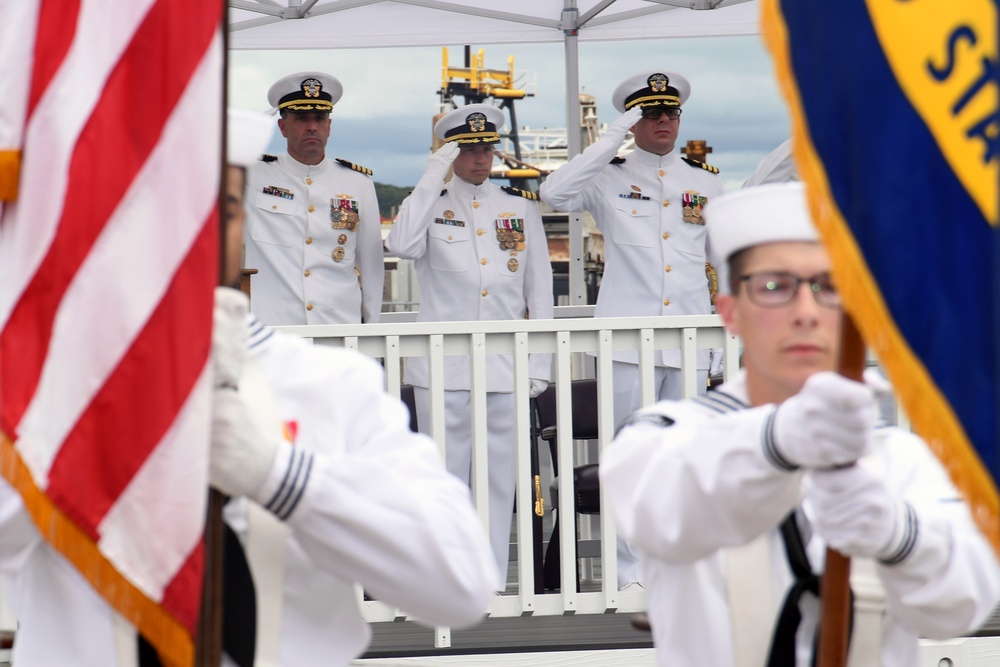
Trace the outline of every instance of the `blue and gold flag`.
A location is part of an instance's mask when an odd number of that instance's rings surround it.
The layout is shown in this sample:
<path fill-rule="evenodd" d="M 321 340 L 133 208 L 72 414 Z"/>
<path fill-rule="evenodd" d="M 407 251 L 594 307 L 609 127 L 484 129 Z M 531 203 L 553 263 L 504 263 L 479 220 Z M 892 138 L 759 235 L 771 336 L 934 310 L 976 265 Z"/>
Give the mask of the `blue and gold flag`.
<path fill-rule="evenodd" d="M 763 28 L 793 120 L 793 149 L 801 177 L 809 186 L 811 211 L 832 257 L 838 287 L 859 330 L 885 366 L 916 431 L 926 439 L 972 507 L 978 523 L 995 547 L 1000 551 L 1000 501 L 995 480 L 1000 479 L 1000 445 L 998 377 L 1000 370 L 1000 310 L 998 209 L 1000 205 L 1000 72 L 997 49 L 998 14 L 996 0 L 841 0 L 837 2 L 763 0 Z"/>

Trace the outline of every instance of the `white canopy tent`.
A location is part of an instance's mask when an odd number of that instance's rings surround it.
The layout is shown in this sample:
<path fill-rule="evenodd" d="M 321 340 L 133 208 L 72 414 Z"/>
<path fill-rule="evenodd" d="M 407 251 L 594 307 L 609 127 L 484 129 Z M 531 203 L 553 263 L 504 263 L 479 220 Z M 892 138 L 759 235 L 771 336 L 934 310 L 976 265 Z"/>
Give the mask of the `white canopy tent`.
<path fill-rule="evenodd" d="M 230 49 L 315 49 L 423 46 L 469 43 L 483 44 L 564 42 L 565 48 L 567 138 L 570 157 L 580 151 L 579 112 L 579 93 L 578 42 L 708 36 L 754 35 L 760 32 L 758 0 L 502 0 L 464 0 L 460 3 L 437 0 L 229 0 Z M 586 304 L 583 270 L 583 236 L 580 215 L 570 214 L 570 304 Z"/>

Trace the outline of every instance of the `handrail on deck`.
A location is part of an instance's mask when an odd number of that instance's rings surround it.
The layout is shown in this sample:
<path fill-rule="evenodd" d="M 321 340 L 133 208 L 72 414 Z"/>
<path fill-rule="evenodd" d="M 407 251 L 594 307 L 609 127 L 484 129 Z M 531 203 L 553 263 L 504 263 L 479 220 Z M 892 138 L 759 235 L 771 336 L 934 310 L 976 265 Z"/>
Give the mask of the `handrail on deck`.
<path fill-rule="evenodd" d="M 531 430 L 528 366 L 528 354 L 552 354 L 553 376 L 557 389 L 557 425 L 568 424 L 572 414 L 570 383 L 574 378 L 597 377 L 599 425 L 598 454 L 614 436 L 611 383 L 612 353 L 627 350 L 637 352 L 644 405 L 652 402 L 654 357 L 659 350 L 680 350 L 685 396 L 697 395 L 697 350 L 705 348 L 725 349 L 724 378 L 734 375 L 738 367 L 739 339 L 725 332 L 717 315 L 599 318 L 586 317 L 593 311 L 587 307 L 558 307 L 558 315 L 579 315 L 546 320 L 430 322 L 405 322 L 411 315 L 376 324 L 275 327 L 285 332 L 312 340 L 314 344 L 350 347 L 384 362 L 388 392 L 399 397 L 405 359 L 418 356 L 429 357 L 432 437 L 444 448 L 444 409 L 443 366 L 446 355 L 470 356 L 471 388 L 484 396 L 473 396 L 473 498 L 484 527 L 488 525 L 485 400 L 485 358 L 493 353 L 513 356 L 517 459 L 516 594 L 495 597 L 488 612 L 493 616 L 551 615 L 581 613 L 633 612 L 645 609 L 645 594 L 641 591 L 618 592 L 614 526 L 609 513 L 601 513 L 601 590 L 576 592 L 576 543 L 574 530 L 561 530 L 561 592 L 536 594 L 531 523 L 533 511 L 533 491 L 530 466 Z M 572 470 L 582 452 L 573 446 L 571 428 L 557 428 L 558 470 Z M 559 515 L 573 518 L 573 475 L 559 475 Z M 401 613 L 377 601 L 363 601 L 363 611 L 368 622 L 393 621 Z M 442 627 L 435 634 L 435 646 L 450 646 L 450 632 Z"/>

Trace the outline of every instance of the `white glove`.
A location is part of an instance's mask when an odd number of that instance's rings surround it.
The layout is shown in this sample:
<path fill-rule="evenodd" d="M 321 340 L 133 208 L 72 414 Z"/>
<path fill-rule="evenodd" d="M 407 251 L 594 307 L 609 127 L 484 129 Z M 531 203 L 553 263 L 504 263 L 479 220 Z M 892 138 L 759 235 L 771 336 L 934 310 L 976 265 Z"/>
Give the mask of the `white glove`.
<path fill-rule="evenodd" d="M 280 440 L 261 431 L 240 393 L 230 388 L 217 388 L 214 392 L 212 437 L 209 474 L 210 484 L 229 496 L 247 496 L 253 499 L 266 481 L 278 450 Z"/>
<path fill-rule="evenodd" d="M 642 108 L 638 104 L 625 112 L 609 125 L 603 136 L 617 139 L 618 144 L 622 143 L 630 130 L 641 118 L 642 114 Z"/>
<path fill-rule="evenodd" d="M 545 391 L 549 383 L 545 379 L 531 378 L 529 380 L 529 396 L 533 399 Z"/>
<path fill-rule="evenodd" d="M 780 405 L 774 414 L 770 431 L 765 433 L 765 452 L 776 465 L 790 469 L 801 467 L 812 469 L 833 467 L 853 463 L 870 451 L 873 431 L 878 412 L 873 391 L 868 387 L 831 372 L 820 372 L 809 377 L 800 391 Z"/>
<path fill-rule="evenodd" d="M 428 161 L 424 174 L 426 178 L 433 180 L 435 184 L 443 181 L 456 157 L 460 152 L 460 145 L 454 141 L 449 141 L 438 148 L 436 152 L 432 154 Z"/>
<path fill-rule="evenodd" d="M 807 472 L 806 502 L 811 504 L 814 513 L 813 528 L 830 546 L 846 555 L 877 558 L 893 563 L 898 562 L 909 554 L 916 539 L 915 520 L 907 504 L 891 495 L 882 477 L 861 463 L 844 468 Z"/>
<path fill-rule="evenodd" d="M 724 351 L 720 348 L 712 348 L 710 351 L 709 377 L 721 377 L 724 371 L 724 367 L 723 363 L 724 359 Z"/>
<path fill-rule="evenodd" d="M 249 307 L 248 298 L 241 292 L 227 287 L 217 287 L 214 294 L 212 341 L 212 355 L 215 378 L 214 386 L 237 388 L 246 357 L 248 332 L 247 315 Z"/>

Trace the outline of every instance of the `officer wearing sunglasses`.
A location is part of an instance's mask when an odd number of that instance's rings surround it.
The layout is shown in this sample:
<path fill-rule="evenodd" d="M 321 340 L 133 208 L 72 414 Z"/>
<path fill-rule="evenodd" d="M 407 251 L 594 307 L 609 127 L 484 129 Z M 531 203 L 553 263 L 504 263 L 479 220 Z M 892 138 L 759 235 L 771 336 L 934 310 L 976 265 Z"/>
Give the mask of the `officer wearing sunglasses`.
<path fill-rule="evenodd" d="M 644 70 L 626 79 L 613 92 L 613 104 L 622 115 L 612 122 L 599 140 L 547 177 L 540 190 L 542 199 L 558 211 L 590 211 L 604 237 L 605 265 L 594 316 L 609 317 L 707 314 L 713 312 L 710 286 L 714 281 L 702 208 L 724 190 L 717 168 L 679 155 L 674 149 L 679 135 L 682 106 L 691 94 L 688 79 L 667 69 Z M 615 427 L 640 406 L 638 360 L 635 352 L 617 352 L 613 364 Z M 656 351 L 655 383 L 657 400 L 681 398 L 682 392 L 680 351 Z M 634 555 L 619 548 L 619 586 L 642 581 Z M 705 392 L 710 359 L 708 350 L 700 350 L 697 358 L 700 394 Z M 634 150 L 621 157 L 615 156 L 630 146 L 624 143 L 630 132 L 634 139 Z"/>

